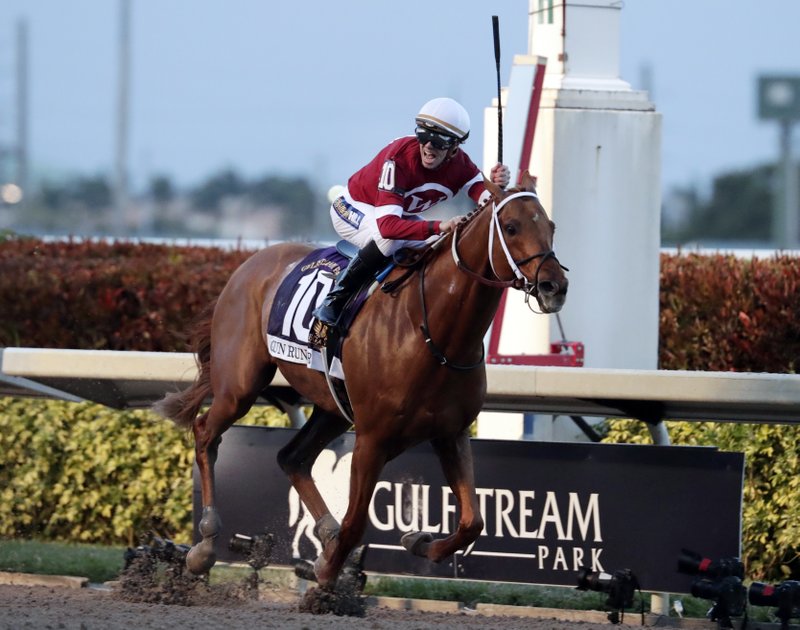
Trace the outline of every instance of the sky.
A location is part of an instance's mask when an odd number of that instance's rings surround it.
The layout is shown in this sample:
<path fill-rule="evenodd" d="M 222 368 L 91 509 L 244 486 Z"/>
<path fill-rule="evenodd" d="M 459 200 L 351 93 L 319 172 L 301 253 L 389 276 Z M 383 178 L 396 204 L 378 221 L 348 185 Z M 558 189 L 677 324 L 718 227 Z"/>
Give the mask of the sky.
<path fill-rule="evenodd" d="M 528 0 L 293 0 L 131 0 L 131 62 L 128 164 L 133 187 L 142 186 L 154 175 L 167 175 L 181 187 L 191 187 L 227 167 L 250 179 L 267 174 L 304 175 L 322 189 L 342 183 L 391 139 L 412 132 L 414 116 L 426 99 L 448 95 L 462 102 L 472 116 L 472 136 L 465 147 L 478 164 L 482 154 L 483 112 L 497 92 L 491 16 L 499 15 L 501 43 L 501 81 L 507 85 L 513 55 L 528 53 Z M 757 166 L 778 157 L 778 125 L 757 120 L 756 77 L 763 73 L 800 74 L 800 0 L 622 0 L 620 77 L 637 89 L 651 88 L 651 99 L 663 116 L 662 183 L 665 190 L 674 186 L 707 186 L 714 174 Z M 27 23 L 29 46 L 29 150 L 34 175 L 113 174 L 115 155 L 119 13 L 117 0 L 1 0 L 0 5 L 0 148 L 12 146 L 15 135 L 15 26 L 21 18 Z"/>

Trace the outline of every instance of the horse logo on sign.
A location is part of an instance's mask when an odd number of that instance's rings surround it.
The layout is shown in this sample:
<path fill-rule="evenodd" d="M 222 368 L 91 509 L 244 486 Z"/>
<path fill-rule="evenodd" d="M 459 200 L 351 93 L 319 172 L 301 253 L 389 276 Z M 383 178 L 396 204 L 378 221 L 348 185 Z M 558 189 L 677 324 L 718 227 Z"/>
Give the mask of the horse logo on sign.
<path fill-rule="evenodd" d="M 324 449 L 316 461 L 312 470 L 312 475 L 317 486 L 324 497 L 332 515 L 340 522 L 346 511 L 348 504 L 348 496 L 350 476 L 351 452 L 346 453 L 340 457 L 332 449 Z M 292 538 L 292 558 L 302 558 L 301 549 L 301 542 L 305 539 L 313 545 L 316 558 L 322 551 L 322 545 L 314 533 L 315 520 L 312 515 L 300 500 L 297 491 L 292 487 L 288 493 L 289 513 L 289 525 L 290 529 L 294 528 Z"/>

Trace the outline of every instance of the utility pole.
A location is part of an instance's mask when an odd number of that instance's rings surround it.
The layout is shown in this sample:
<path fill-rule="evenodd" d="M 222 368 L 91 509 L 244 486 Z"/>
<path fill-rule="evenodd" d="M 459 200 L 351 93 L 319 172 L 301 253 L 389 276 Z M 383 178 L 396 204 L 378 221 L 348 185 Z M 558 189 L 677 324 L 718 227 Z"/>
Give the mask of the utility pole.
<path fill-rule="evenodd" d="M 792 153 L 792 133 L 794 123 L 800 120 L 800 76 L 761 76 L 759 80 L 758 88 L 759 98 L 759 118 L 769 120 L 778 120 L 780 128 L 780 156 L 779 171 L 781 176 L 773 208 L 772 227 L 772 240 L 776 247 L 782 249 L 797 249 L 800 245 L 800 182 L 798 182 L 798 169 Z"/>
<path fill-rule="evenodd" d="M 800 194 L 798 194 L 798 173 L 792 150 L 792 139 L 793 121 L 784 118 L 780 123 L 780 149 L 781 193 L 775 209 L 782 207 L 782 211 L 777 212 L 773 225 L 778 238 L 777 247 L 785 249 L 797 249 L 800 244 Z"/>
<path fill-rule="evenodd" d="M 16 163 L 15 182 L 22 194 L 22 202 L 30 195 L 28 176 L 28 46 L 28 37 L 27 22 L 21 18 L 17 23 L 16 51 L 17 57 L 16 93 Z"/>
<path fill-rule="evenodd" d="M 119 34 L 117 100 L 115 176 L 113 194 L 114 206 L 113 229 L 117 235 L 122 235 L 125 231 L 125 222 L 129 198 L 128 191 L 128 166 L 127 162 L 128 146 L 128 120 L 130 48 L 130 0 L 119 0 Z"/>

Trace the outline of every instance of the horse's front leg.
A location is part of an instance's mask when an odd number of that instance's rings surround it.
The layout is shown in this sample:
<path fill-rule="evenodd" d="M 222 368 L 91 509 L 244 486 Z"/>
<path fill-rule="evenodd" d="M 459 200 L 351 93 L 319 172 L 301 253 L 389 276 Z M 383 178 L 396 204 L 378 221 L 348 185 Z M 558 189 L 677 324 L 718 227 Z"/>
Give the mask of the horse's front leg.
<path fill-rule="evenodd" d="M 401 542 L 405 548 L 414 554 L 438 562 L 473 543 L 483 530 L 484 524 L 480 511 L 475 487 L 472 452 L 469 437 L 465 431 L 454 438 L 434 440 L 432 443 L 441 463 L 443 471 L 456 499 L 459 510 L 459 521 L 456 531 L 446 538 L 433 539 L 430 534 L 422 532 L 409 532 L 402 537 Z"/>
<path fill-rule="evenodd" d="M 315 564 L 315 572 L 319 586 L 328 590 L 333 590 L 340 572 L 350 554 L 360 542 L 366 529 L 369 505 L 380 473 L 386 462 L 385 450 L 363 438 L 357 437 L 354 447 L 351 468 L 350 488 L 348 508 L 342 522 L 338 535 L 329 538 Z"/>

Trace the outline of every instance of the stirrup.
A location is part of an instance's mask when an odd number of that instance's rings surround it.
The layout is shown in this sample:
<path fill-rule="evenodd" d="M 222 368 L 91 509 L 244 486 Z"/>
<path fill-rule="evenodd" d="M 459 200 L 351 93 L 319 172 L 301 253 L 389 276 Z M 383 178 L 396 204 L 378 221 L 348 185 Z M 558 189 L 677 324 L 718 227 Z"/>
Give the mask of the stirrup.
<path fill-rule="evenodd" d="M 330 327 L 326 322 L 315 318 L 312 323 L 309 333 L 308 342 L 310 346 L 318 350 L 326 347 L 327 345 Z"/>

